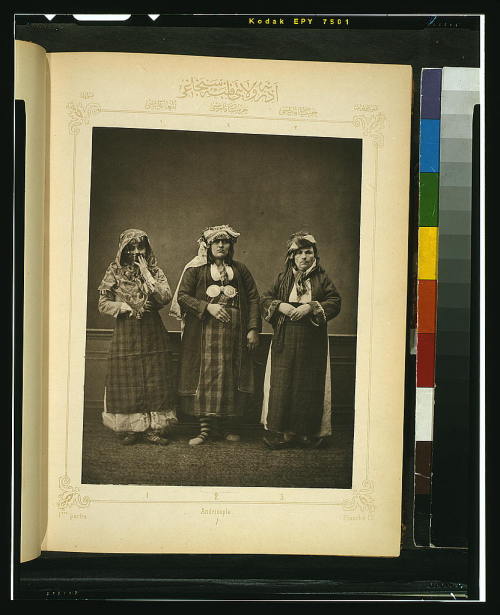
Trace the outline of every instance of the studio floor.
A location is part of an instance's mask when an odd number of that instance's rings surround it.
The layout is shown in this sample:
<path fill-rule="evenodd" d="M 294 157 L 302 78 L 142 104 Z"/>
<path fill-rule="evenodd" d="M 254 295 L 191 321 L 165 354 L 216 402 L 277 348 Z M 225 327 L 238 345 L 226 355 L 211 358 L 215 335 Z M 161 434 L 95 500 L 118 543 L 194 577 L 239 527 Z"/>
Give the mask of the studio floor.
<path fill-rule="evenodd" d="M 197 447 L 190 447 L 187 441 L 197 433 L 196 424 L 180 424 L 172 434 L 170 444 L 166 446 L 157 446 L 141 441 L 131 446 L 122 445 L 114 433 L 102 425 L 100 412 L 93 409 L 86 409 L 84 419 L 84 430 L 82 460 L 82 484 L 208 486 L 309 488 L 330 488 L 347 489 L 351 487 L 353 433 L 351 424 L 339 424 L 334 428 L 332 437 L 326 439 L 322 448 L 309 450 L 301 449 L 271 450 L 264 445 L 262 438 L 265 432 L 260 426 L 242 428 L 240 442 L 213 441 Z"/>

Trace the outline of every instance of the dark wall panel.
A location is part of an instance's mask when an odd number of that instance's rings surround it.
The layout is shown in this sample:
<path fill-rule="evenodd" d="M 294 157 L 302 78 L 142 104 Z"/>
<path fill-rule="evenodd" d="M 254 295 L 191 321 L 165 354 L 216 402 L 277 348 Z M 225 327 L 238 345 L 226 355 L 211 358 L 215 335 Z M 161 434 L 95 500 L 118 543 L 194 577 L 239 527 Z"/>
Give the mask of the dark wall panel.
<path fill-rule="evenodd" d="M 107 267 L 114 258 L 120 232 L 127 228 L 141 228 L 149 234 L 154 251 L 172 286 L 177 284 L 184 265 L 196 254 L 198 237 L 206 226 L 228 223 L 241 233 L 234 256 L 246 263 L 252 272 L 260 291 L 266 289 L 283 265 L 287 238 L 294 231 L 307 229 L 317 238 L 322 263 L 338 288 L 343 300 L 342 312 L 330 325 L 330 333 L 356 334 L 357 312 L 361 165 L 362 149 L 360 140 L 311 137 L 111 128 L 94 128 L 93 133 L 87 327 L 92 328 L 108 328 L 114 324 L 110 317 L 100 315 L 97 310 L 98 286 Z M 162 316 L 168 330 L 179 330 L 179 323 L 163 310 Z"/>

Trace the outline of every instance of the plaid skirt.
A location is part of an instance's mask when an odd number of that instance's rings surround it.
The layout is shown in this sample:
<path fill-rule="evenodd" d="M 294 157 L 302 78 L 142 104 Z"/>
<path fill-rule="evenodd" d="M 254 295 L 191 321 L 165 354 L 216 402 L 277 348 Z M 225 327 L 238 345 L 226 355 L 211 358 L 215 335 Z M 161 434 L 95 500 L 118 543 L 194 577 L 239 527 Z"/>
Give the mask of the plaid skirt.
<path fill-rule="evenodd" d="M 306 319 L 291 321 L 287 319 L 283 324 L 284 329 L 283 346 L 279 353 L 272 345 L 271 350 L 271 369 L 269 399 L 267 418 L 267 429 L 281 433 L 288 432 L 312 436 L 319 431 L 323 413 L 328 336 L 326 326 L 315 327 Z"/>
<path fill-rule="evenodd" d="M 122 317 L 117 318 L 108 356 L 106 383 L 106 409 L 107 413 L 126 414 L 166 411 L 174 407 L 169 368 L 169 358 L 167 350 L 167 334 L 158 312 L 145 312 L 141 319 Z"/>
<path fill-rule="evenodd" d="M 239 309 L 225 305 L 225 309 L 230 313 L 231 319 L 230 323 L 224 323 L 214 318 L 208 318 L 204 324 L 202 336 L 200 375 L 199 384 L 194 400 L 192 412 L 194 416 L 240 416 L 243 411 L 241 405 L 238 401 L 239 395 L 237 390 L 240 365 L 241 347 L 240 313 Z"/>

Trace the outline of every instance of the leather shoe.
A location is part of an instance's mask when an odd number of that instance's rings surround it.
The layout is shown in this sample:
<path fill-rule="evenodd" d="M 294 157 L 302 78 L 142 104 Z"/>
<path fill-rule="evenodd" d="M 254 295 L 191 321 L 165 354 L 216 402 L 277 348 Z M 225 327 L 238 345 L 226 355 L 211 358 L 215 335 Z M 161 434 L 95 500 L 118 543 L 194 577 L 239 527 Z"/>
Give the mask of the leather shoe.
<path fill-rule="evenodd" d="M 282 438 L 273 438 L 267 435 L 263 437 L 263 441 L 269 448 L 273 450 L 277 450 L 289 448 L 293 446 L 293 443 Z"/>
<path fill-rule="evenodd" d="M 129 432 L 131 433 L 125 433 L 125 434 L 121 436 L 120 440 L 122 445 L 132 445 L 136 443 L 138 439 L 138 434 L 134 432 Z"/>
<path fill-rule="evenodd" d="M 165 446 L 169 444 L 170 442 L 169 440 L 159 435 L 158 433 L 154 432 L 148 432 L 144 433 L 144 439 L 145 441 L 154 445 Z"/>
<path fill-rule="evenodd" d="M 305 437 L 300 441 L 300 445 L 304 448 L 311 449 L 316 449 L 322 446 L 323 442 L 324 442 L 324 438 L 320 437 L 313 438 Z"/>

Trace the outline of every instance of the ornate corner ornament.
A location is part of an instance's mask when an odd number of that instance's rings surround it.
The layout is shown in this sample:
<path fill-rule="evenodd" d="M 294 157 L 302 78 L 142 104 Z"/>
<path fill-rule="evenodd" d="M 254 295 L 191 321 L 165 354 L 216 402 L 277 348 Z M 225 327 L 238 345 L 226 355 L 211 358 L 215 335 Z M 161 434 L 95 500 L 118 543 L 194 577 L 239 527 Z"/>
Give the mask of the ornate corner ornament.
<path fill-rule="evenodd" d="M 381 113 L 371 114 L 357 115 L 353 117 L 353 125 L 357 128 L 361 128 L 363 136 L 372 141 L 376 145 L 383 146 L 384 142 L 384 136 L 382 132 L 385 127 L 385 115 Z"/>
<path fill-rule="evenodd" d="M 60 510 L 64 510 L 74 505 L 78 506 L 80 508 L 84 508 L 90 506 L 91 499 L 87 496 L 80 496 L 79 488 L 71 486 L 71 479 L 66 475 L 63 476 L 59 477 L 59 486 L 60 492 L 58 497 L 57 506 Z"/>
<path fill-rule="evenodd" d="M 374 499 L 372 494 L 374 489 L 373 481 L 365 480 L 362 484 L 362 488 L 353 490 L 353 496 L 349 499 L 344 500 L 342 503 L 343 509 L 350 512 L 374 513 L 376 507 Z"/>
<path fill-rule="evenodd" d="M 101 112 L 101 106 L 97 103 L 71 102 L 66 105 L 67 112 L 70 115 L 70 119 L 68 127 L 71 134 L 75 135 L 79 134 L 81 125 L 88 125 L 92 117 L 96 114 Z"/>

